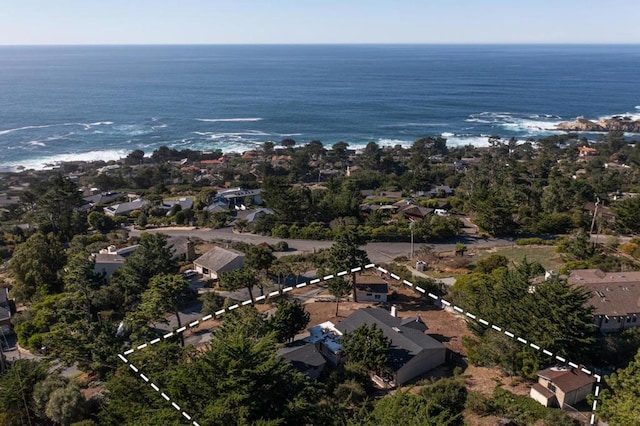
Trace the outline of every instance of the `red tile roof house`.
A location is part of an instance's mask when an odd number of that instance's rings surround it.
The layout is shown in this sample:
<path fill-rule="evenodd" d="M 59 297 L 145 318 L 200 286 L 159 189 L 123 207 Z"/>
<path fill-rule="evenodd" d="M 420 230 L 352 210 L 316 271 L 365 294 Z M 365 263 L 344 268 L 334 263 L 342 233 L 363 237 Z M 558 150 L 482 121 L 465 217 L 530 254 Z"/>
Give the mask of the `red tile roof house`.
<path fill-rule="evenodd" d="M 574 405 L 585 399 L 588 394 L 592 391 L 593 384 L 596 380 L 593 375 L 589 375 L 576 368 L 553 367 L 537 372 L 538 379 L 538 383 L 534 384 L 530 391 L 530 397 L 547 407 L 557 407 L 562 408 L 566 405 Z"/>
<path fill-rule="evenodd" d="M 617 332 L 628 328 L 640 326 L 640 272 L 635 271 L 606 273 L 598 269 L 573 270 L 568 279 L 569 284 L 587 289 L 591 297 L 588 303 L 594 307 L 595 324 L 603 332 Z"/>

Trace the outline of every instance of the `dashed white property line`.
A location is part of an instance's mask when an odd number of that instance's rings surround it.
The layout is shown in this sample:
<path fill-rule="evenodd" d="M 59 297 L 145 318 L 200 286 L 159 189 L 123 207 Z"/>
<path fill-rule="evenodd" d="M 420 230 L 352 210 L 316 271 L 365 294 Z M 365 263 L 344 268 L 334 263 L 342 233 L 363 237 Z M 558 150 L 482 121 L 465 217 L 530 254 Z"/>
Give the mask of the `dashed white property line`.
<path fill-rule="evenodd" d="M 193 420 L 191 415 L 181 409 L 181 408 L 176 402 L 171 400 L 171 399 L 165 392 L 161 392 L 159 387 L 155 383 L 151 382 L 149 378 L 144 374 L 122 354 L 118 354 L 118 356 L 122 361 L 124 363 L 129 366 L 130 369 L 139 375 L 139 376 L 144 382 L 148 383 L 151 388 L 156 392 L 160 394 L 162 398 L 171 403 L 171 406 L 177 411 L 184 417 L 191 422 L 192 426 L 200 426 L 197 422 Z"/>
<path fill-rule="evenodd" d="M 541 350 L 540 346 L 521 337 L 517 336 L 513 333 L 483 319 L 470 312 L 466 311 L 462 308 L 452 304 L 452 303 L 429 292 L 428 296 L 446 306 L 451 307 L 459 314 L 463 314 L 467 317 L 479 323 L 496 331 L 500 332 L 524 345 L 527 345 L 536 350 Z M 574 368 L 579 368 L 586 374 L 596 377 L 596 383 L 594 395 L 595 397 L 592 408 L 592 412 L 590 421 L 590 425 L 595 425 L 595 419 L 598 397 L 601 385 L 601 377 L 584 368 L 573 362 L 568 361 L 563 357 L 556 354 L 555 359 Z M 423 289 L 406 280 L 402 280 L 403 284 L 414 288 L 422 293 L 426 293 Z M 543 348 L 542 353 L 549 357 L 554 357 L 554 353 Z M 398 281 L 402 281 L 399 277 L 397 279 L 395 274 L 390 275 Z M 383 268 L 377 267 L 378 270 L 387 273 Z"/>
<path fill-rule="evenodd" d="M 384 274 L 388 274 L 394 279 L 427 295 L 431 298 L 448 307 L 452 307 L 455 311 L 485 326 L 502 333 L 511 338 L 515 338 L 519 342 L 536 350 L 541 350 L 540 346 L 521 337 L 517 336 L 513 333 L 498 326 L 469 312 L 434 294 L 404 279 L 393 273 L 389 274 L 389 271 L 372 263 L 364 266 L 364 269 L 375 268 Z M 601 377 L 584 368 L 580 368 L 585 374 L 592 375 L 596 378 L 596 385 L 594 394 L 595 398 L 593 404 L 590 425 L 594 425 L 598 398 L 601 386 Z M 322 281 L 327 281 L 336 277 L 346 275 L 349 271 L 342 271 L 332 275 L 327 275 L 322 278 L 316 278 L 308 282 L 296 285 L 295 288 L 301 288 L 307 285 L 316 284 Z M 291 286 L 278 291 L 274 291 L 268 294 L 268 297 L 278 296 L 295 289 Z M 226 308 L 215 312 L 216 317 L 238 308 L 241 304 L 236 304 Z M 185 331 L 187 327 L 182 327 L 163 335 L 164 340 L 168 338 Z M 566 363 L 574 368 L 579 368 L 578 364 L 568 361 L 559 355 L 555 355 L 555 359 L 563 363 Z M 147 343 L 137 346 L 138 351 L 148 346 L 160 342 L 161 338 L 157 338 Z M 198 320 L 189 324 L 190 327 L 198 325 L 200 321 L 205 321 L 212 318 L 214 315 L 207 315 Z M 549 357 L 554 357 L 554 353 L 546 349 L 542 349 L 542 353 Z M 350 272 L 358 272 L 362 270 L 362 267 L 355 267 L 350 269 Z M 126 363 L 133 366 L 122 354 L 117 355 Z M 156 392 L 160 392 L 158 388 L 153 382 L 149 384 Z M 182 410 L 182 415 L 190 421 L 192 417 Z M 128 349 L 123 355 L 128 355 L 134 352 L 136 349 Z M 254 303 L 253 301 L 248 300 L 241 303 L 242 306 Z M 148 382 L 148 378 L 140 372 L 140 377 L 146 382 Z M 265 300 L 267 296 L 259 296 L 255 301 Z M 180 412 L 179 406 L 172 401 L 172 405 Z M 198 422 L 192 421 L 193 426 L 199 426 Z M 138 374 L 138 370 L 131 367 Z M 167 394 L 162 393 L 163 397 Z"/>
<path fill-rule="evenodd" d="M 158 393 L 178 411 L 188 420 L 192 421 L 193 426 L 200 426 L 188 413 L 184 411 L 174 402 L 170 398 L 166 393 L 160 391 L 160 388 L 128 360 L 126 357 L 137 350 L 141 350 L 151 345 L 158 343 L 171 337 L 182 333 L 187 330 L 187 326 L 183 326 L 163 335 L 162 338 L 156 338 L 147 343 L 140 344 L 135 348 L 130 348 L 122 354 L 118 354 L 121 360 L 129 366 L 131 370 L 138 374 L 141 379 L 150 385 L 152 389 Z M 235 304 L 227 308 L 216 311 L 214 315 L 210 314 L 204 316 L 200 319 L 189 323 L 189 329 L 198 326 L 202 321 L 206 321 L 216 316 L 220 316 L 241 306 L 249 305 L 255 303 L 251 300 L 245 300 L 239 304 Z M 357 272 L 362 270 L 362 266 L 349 270 L 342 271 L 334 275 L 326 275 L 323 279 L 317 278 L 308 282 L 297 284 L 294 288 L 301 288 L 311 284 L 316 284 L 324 280 L 325 281 L 332 279 L 337 276 L 343 276 L 351 272 Z M 291 286 L 278 291 L 274 291 L 268 294 L 268 297 L 278 296 L 295 289 Z M 266 295 L 255 298 L 255 301 L 260 301 L 266 299 Z M 364 267 L 366 269 L 376 266 L 371 264 Z"/>

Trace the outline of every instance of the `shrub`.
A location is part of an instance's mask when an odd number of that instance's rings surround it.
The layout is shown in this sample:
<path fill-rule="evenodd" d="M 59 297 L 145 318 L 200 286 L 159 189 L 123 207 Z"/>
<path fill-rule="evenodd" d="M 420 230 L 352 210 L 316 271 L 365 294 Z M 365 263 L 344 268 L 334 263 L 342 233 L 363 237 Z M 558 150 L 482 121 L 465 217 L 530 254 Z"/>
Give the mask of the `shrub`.
<path fill-rule="evenodd" d="M 274 250 L 280 252 L 284 252 L 289 250 L 289 247 L 287 242 L 285 241 L 280 241 L 274 245 Z"/>
<path fill-rule="evenodd" d="M 485 258 L 478 260 L 476 263 L 476 272 L 484 273 L 486 274 L 490 273 L 496 269 L 508 266 L 508 260 L 505 256 L 493 254 Z"/>
<path fill-rule="evenodd" d="M 544 239 L 537 237 L 531 237 L 529 238 L 521 238 L 516 240 L 516 245 L 520 246 L 531 245 L 544 245 L 551 246 L 555 244 L 555 240 L 551 239 Z"/>

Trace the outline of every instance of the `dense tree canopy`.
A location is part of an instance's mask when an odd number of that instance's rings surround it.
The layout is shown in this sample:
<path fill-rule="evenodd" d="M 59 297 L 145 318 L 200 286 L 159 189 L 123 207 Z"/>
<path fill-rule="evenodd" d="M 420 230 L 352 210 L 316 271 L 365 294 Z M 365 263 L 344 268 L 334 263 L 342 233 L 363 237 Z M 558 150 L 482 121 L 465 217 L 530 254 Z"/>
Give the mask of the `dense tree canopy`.
<path fill-rule="evenodd" d="M 269 328 L 274 331 L 278 342 L 285 342 L 293 340 L 298 332 L 305 329 L 308 324 L 310 319 L 310 314 L 304 308 L 302 304 L 296 300 L 291 300 L 283 299 L 278 302 L 276 311 L 271 317 L 268 322 Z"/>
<path fill-rule="evenodd" d="M 497 269 L 491 274 L 473 274 L 460 278 L 453 287 L 452 299 L 461 307 L 499 326 L 544 348 L 574 360 L 584 360 L 587 352 L 593 348 L 594 341 L 593 308 L 586 303 L 590 297 L 586 291 L 570 286 L 564 280 L 552 279 L 533 286 L 528 280 L 542 271 L 526 262 L 508 270 L 504 268 Z M 504 336 L 474 322 L 468 322 L 469 326 L 477 337 L 466 340 L 470 361 L 477 364 L 490 365 L 498 364 L 507 371 L 533 378 L 544 360 L 539 353 Z"/>
<path fill-rule="evenodd" d="M 364 324 L 351 332 L 344 334 L 341 340 L 342 349 L 349 362 L 361 365 L 370 371 L 380 372 L 385 365 L 388 359 L 390 346 L 390 342 L 381 329 L 377 328 L 375 324 L 368 325 Z"/>
<path fill-rule="evenodd" d="M 10 262 L 9 269 L 15 281 L 15 285 L 12 291 L 16 298 L 22 301 L 29 302 L 37 297 L 60 292 L 62 283 L 60 273 L 65 264 L 66 259 L 62 246 L 53 234 L 44 235 L 38 232 L 29 237 L 27 241 L 18 246 Z"/>
<path fill-rule="evenodd" d="M 600 395 L 601 403 L 599 411 L 604 418 L 611 424 L 620 425 L 640 425 L 640 406 L 637 404 L 640 399 L 640 349 L 634 359 L 626 368 L 618 370 L 617 372 L 606 378 L 606 382 L 609 388 L 602 391 Z"/>

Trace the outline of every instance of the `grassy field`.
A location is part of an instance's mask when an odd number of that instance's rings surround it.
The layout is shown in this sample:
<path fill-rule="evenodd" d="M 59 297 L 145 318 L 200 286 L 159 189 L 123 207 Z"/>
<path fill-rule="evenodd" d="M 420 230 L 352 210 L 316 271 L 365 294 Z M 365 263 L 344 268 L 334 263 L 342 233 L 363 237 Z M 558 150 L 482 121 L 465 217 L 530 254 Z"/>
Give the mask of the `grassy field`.
<path fill-rule="evenodd" d="M 510 247 L 501 247 L 479 251 L 474 257 L 474 262 L 478 260 L 486 257 L 492 254 L 498 254 L 507 257 L 510 262 L 519 263 L 526 257 L 528 262 L 539 262 L 547 271 L 552 270 L 557 271 L 564 266 L 559 253 L 554 252 L 555 246 L 514 246 Z"/>

